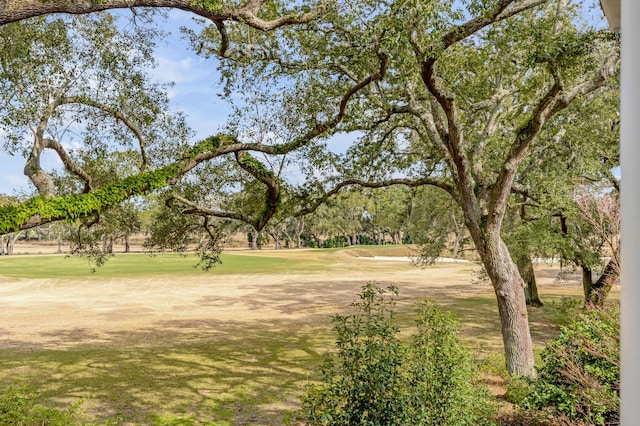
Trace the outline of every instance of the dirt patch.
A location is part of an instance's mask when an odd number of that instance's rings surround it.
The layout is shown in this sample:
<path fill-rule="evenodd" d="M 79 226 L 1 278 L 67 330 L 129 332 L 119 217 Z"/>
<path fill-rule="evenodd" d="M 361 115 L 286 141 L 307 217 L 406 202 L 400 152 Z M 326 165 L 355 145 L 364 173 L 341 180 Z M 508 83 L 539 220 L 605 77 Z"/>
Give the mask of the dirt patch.
<path fill-rule="evenodd" d="M 383 285 L 394 284 L 400 289 L 399 303 L 412 303 L 416 297 L 428 297 L 440 300 L 491 293 L 491 287 L 472 284 L 477 267 L 467 263 L 443 263 L 424 269 L 418 269 L 402 262 L 374 262 L 362 258 L 337 259 L 335 264 L 321 272 L 301 274 L 263 274 L 186 276 L 104 279 L 12 279 L 0 276 L 0 296 L 4 306 L 0 313 L 0 347 L 36 347 L 59 348 L 83 344 L 104 344 L 112 341 L 116 334 L 123 343 L 128 339 L 157 339 L 168 333 L 167 324 L 173 324 L 175 332 L 206 334 L 225 333 L 225 325 L 260 324 L 276 321 L 301 321 L 309 323 L 325 320 L 347 308 L 366 281 L 376 281 Z M 544 269 L 541 275 L 541 292 L 544 296 L 544 286 L 560 286 L 550 278 L 553 274 Z M 203 330 L 198 327 L 198 323 L 214 325 Z"/>

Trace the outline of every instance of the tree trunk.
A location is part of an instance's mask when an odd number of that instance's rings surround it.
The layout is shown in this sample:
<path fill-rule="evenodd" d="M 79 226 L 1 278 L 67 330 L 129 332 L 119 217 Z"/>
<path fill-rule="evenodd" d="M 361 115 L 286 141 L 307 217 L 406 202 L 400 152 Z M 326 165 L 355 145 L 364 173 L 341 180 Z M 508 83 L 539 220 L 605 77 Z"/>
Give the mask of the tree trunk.
<path fill-rule="evenodd" d="M 4 235 L 0 235 L 0 256 L 4 255 L 5 254 L 5 250 L 4 243 L 6 236 Z"/>
<path fill-rule="evenodd" d="M 250 234 L 251 238 L 251 247 L 250 245 L 251 250 L 258 250 L 258 244 L 259 232 L 254 229 L 252 229 Z"/>
<path fill-rule="evenodd" d="M 6 246 L 6 254 L 9 255 L 13 254 L 15 240 L 16 242 L 20 237 L 23 231 L 20 231 L 9 235 L 8 238 Z"/>
<path fill-rule="evenodd" d="M 591 304 L 598 307 L 603 307 L 607 297 L 614 283 L 618 282 L 619 276 L 619 266 L 615 260 L 611 259 L 608 263 L 599 279 L 593 284 L 590 300 Z"/>
<path fill-rule="evenodd" d="M 615 260 L 611 259 L 607 264 L 602 274 L 595 283 L 593 281 L 592 272 L 590 268 L 581 265 L 583 273 L 583 287 L 585 299 L 585 305 L 595 307 L 603 307 L 611 288 L 619 278 L 619 268 Z"/>
<path fill-rule="evenodd" d="M 531 258 L 528 254 L 522 253 L 515 256 L 516 260 L 516 264 L 520 275 L 525 283 L 525 292 L 526 304 L 530 306 L 540 307 L 544 305 L 539 298 L 536 279 Z"/>
<path fill-rule="evenodd" d="M 492 283 L 497 299 L 508 373 L 513 376 L 535 376 L 533 349 L 529 326 L 524 287 L 524 282 L 518 271 L 517 267 L 513 261 L 506 245 L 499 235 L 485 235 L 483 239 L 485 244 L 476 245 L 484 248 L 484 250 L 479 250 L 483 263 Z"/>
<path fill-rule="evenodd" d="M 585 305 L 587 305 L 591 295 L 592 291 L 593 284 L 593 280 L 592 276 L 593 274 L 591 268 L 581 264 L 580 265 L 582 272 L 582 280 L 583 290 Z"/>
<path fill-rule="evenodd" d="M 130 236 L 127 232 L 124 237 L 125 247 L 125 253 L 130 253 Z"/>
<path fill-rule="evenodd" d="M 392 239 L 392 244 L 397 245 L 401 244 L 401 240 L 399 236 L 400 232 L 399 231 L 395 231 L 391 233 Z"/>

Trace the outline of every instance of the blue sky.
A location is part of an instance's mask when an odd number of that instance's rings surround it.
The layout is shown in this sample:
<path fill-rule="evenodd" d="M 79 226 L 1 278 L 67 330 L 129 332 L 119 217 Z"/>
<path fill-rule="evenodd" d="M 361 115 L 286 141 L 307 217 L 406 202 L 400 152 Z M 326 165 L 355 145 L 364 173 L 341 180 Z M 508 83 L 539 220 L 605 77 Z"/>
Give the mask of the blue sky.
<path fill-rule="evenodd" d="M 220 90 L 219 78 L 216 72 L 216 63 L 212 60 L 205 60 L 197 56 L 189 49 L 188 42 L 182 38 L 178 28 L 182 26 L 194 26 L 193 15 L 179 10 L 171 10 L 165 22 L 165 30 L 172 32 L 168 39 L 159 43 L 156 56 L 158 67 L 150 71 L 157 82 L 175 84 L 168 92 L 171 102 L 171 106 L 174 111 L 182 111 L 187 117 L 187 122 L 197 134 L 196 139 L 200 139 L 215 133 L 225 122 L 229 109 L 227 104 L 216 95 Z M 24 194 L 32 190 L 27 178 L 23 174 L 25 159 L 19 156 L 11 156 L 0 150 L 0 194 Z M 47 170 L 52 167 L 60 167 L 61 163 L 53 153 L 43 155 L 43 167 Z M 124 15 L 129 12 L 117 12 Z"/>
<path fill-rule="evenodd" d="M 216 95 L 221 90 L 214 60 L 206 60 L 195 55 L 189 48 L 188 43 L 178 31 L 181 26 L 195 27 L 192 14 L 178 10 L 171 10 L 164 24 L 167 31 L 172 34 L 165 40 L 159 43 L 156 56 L 159 66 L 151 71 L 155 80 L 165 83 L 172 82 L 176 85 L 169 90 L 172 110 L 181 111 L 186 115 L 189 126 L 196 131 L 196 140 L 217 133 L 226 120 L 230 106 Z M 24 159 L 18 156 L 11 156 L 0 150 L 0 194 L 23 194 L 32 192 L 30 184 L 23 173 Z M 591 24 L 607 25 L 602 14 L 594 0 L 581 2 L 587 16 L 591 19 Z M 353 139 L 353 135 L 338 135 L 330 144 L 336 151 L 343 151 L 349 140 Z M 43 156 L 43 168 L 48 169 L 62 165 L 55 155 L 50 153 Z M 119 11 L 120 14 L 129 14 L 125 11 Z"/>

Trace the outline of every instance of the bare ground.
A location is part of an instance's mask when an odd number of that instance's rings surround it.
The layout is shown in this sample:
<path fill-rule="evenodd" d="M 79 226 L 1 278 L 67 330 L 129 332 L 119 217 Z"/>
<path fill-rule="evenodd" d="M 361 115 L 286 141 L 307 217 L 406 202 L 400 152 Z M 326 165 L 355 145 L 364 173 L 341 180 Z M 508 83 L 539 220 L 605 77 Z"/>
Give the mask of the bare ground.
<path fill-rule="evenodd" d="M 428 297 L 440 300 L 492 293 L 490 287 L 471 283 L 478 268 L 470 263 L 442 263 L 426 269 L 414 268 L 403 262 L 391 261 L 373 262 L 369 259 L 337 256 L 334 264 L 325 271 L 305 274 L 214 275 L 179 277 L 159 277 L 78 280 L 74 279 L 13 279 L 0 276 L 0 348 L 25 348 L 29 347 L 58 348 L 111 341 L 114 334 L 140 337 L 139 330 L 157 330 L 157 336 L 149 332 L 146 338 L 153 339 L 167 335 L 167 327 L 179 326 L 181 333 L 216 333 L 215 327 L 204 332 L 199 325 L 205 322 L 220 324 L 245 324 L 292 320 L 314 321 L 317 317 L 328 317 L 349 305 L 364 283 L 370 280 L 398 286 L 400 290 L 400 303 L 408 302 L 418 297 Z M 578 280 L 556 283 L 557 268 L 541 266 L 538 273 L 542 297 L 546 290 L 576 292 Z"/>

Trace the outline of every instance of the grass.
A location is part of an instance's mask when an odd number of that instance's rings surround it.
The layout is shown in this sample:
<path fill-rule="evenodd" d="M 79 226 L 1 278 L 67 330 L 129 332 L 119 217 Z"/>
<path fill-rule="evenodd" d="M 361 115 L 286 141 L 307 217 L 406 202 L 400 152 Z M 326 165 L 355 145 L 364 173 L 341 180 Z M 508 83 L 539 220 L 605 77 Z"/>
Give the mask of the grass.
<path fill-rule="evenodd" d="M 0 382 L 4 388 L 15 384 L 15 379 L 38 388 L 41 402 L 62 407 L 81 402 L 81 410 L 89 420 L 82 424 L 108 425 L 133 424 L 166 425 L 276 425 L 295 424 L 300 418 L 297 406 L 307 384 L 314 380 L 322 355 L 333 343 L 328 317 L 326 322 L 313 324 L 285 322 L 259 325 L 230 327 L 222 338 L 192 338 L 188 335 L 173 335 L 168 339 L 158 338 L 146 344 L 128 344 L 114 336 L 113 341 L 96 346 L 83 346 L 62 350 L 39 349 L 19 350 L 0 350 Z M 480 330 L 477 316 L 469 323 L 467 316 L 471 311 L 496 316 L 490 299 L 473 297 L 463 299 L 443 306 L 456 312 L 462 321 L 465 340 L 475 352 L 489 354 L 484 360 L 491 373 L 504 378 L 504 359 L 496 343 L 494 321 L 485 319 Z M 400 305 L 400 319 L 410 317 L 410 306 Z M 138 339 L 127 336 L 131 342 L 149 340 L 145 336 Z M 484 340 L 485 345 L 479 344 L 476 339 Z"/>
<path fill-rule="evenodd" d="M 315 379 L 323 353 L 333 345 L 330 314 L 296 319 L 261 322 L 225 322 L 203 319 L 187 325 L 183 328 L 143 330 L 124 333 L 110 333 L 108 340 L 93 345 L 81 344 L 62 350 L 34 346 L 0 350 L 0 384 L 3 390 L 22 383 L 38 389 L 38 403 L 65 408 L 78 402 L 86 420 L 83 424 L 108 425 L 140 424 L 151 425 L 293 425 L 299 422 L 298 404 L 306 386 Z M 166 254 L 153 257 L 145 255 L 118 255 L 92 275 L 86 260 L 56 256 L 0 257 L 0 276 L 20 278 L 87 278 L 100 279 L 162 275 L 179 277 L 186 274 L 205 274 L 193 267 L 196 258 Z M 485 372 L 495 378 L 504 376 L 504 362 L 495 297 L 490 287 L 480 291 L 462 293 L 454 289 L 435 292 L 433 297 L 445 309 L 455 312 L 461 323 L 462 338 L 484 363 Z M 332 268 L 346 271 L 355 268 L 349 260 L 355 253 L 349 248 L 301 251 L 230 252 L 222 255 L 224 263 L 211 273 L 226 276 L 232 274 L 300 274 Z M 532 309 L 529 313 L 535 345 L 540 348 L 546 339 L 555 336 L 559 326 L 571 313 L 571 304 L 567 298 L 580 298 L 579 289 L 565 290 L 541 289 L 545 308 Z M 413 301 L 404 299 L 398 303 L 398 319 L 409 328 L 413 323 Z M 383 277 L 388 268 L 409 268 L 396 261 L 383 265 L 372 261 L 366 268 Z M 398 255 L 399 251 L 393 247 L 375 248 L 355 255 Z M 353 299 L 344 299 L 340 308 L 345 309 Z"/>
<path fill-rule="evenodd" d="M 82 411 L 89 412 L 94 424 L 119 424 L 125 421 L 131 424 L 189 424 L 189 418 L 203 424 L 227 425 L 244 424 L 285 424 L 309 380 L 309 366 L 317 363 L 320 356 L 317 348 L 326 346 L 328 336 L 295 327 L 276 330 L 264 326 L 249 330 L 237 330 L 238 337 L 199 340 L 188 342 L 157 341 L 148 345 L 104 345 L 100 347 L 81 347 L 65 350 L 0 350 L 0 379 L 6 386 L 16 377 L 38 388 L 42 399 L 64 404 L 83 400 Z"/>
<path fill-rule="evenodd" d="M 135 277 L 165 275 L 198 275 L 209 274 L 220 275 L 246 273 L 247 274 L 296 272 L 313 271 L 320 268 L 320 262 L 302 259 L 241 254 L 222 254 L 223 263 L 210 272 L 206 272 L 194 267 L 198 259 L 193 255 L 184 256 L 177 254 L 160 254 L 156 255 L 134 254 L 126 255 L 120 254 L 109 259 L 105 265 L 94 271 L 93 267 L 86 259 L 74 257 L 66 257 L 61 255 L 6 257 L 0 258 L 0 274 L 6 277 L 25 278 L 90 278 Z"/>
<path fill-rule="evenodd" d="M 0 257 L 0 275 L 17 278 L 86 278 L 95 277 L 102 278 L 168 275 L 195 275 L 208 273 L 214 275 L 276 273 L 298 273 L 318 271 L 335 261 L 334 254 L 342 253 L 355 257 L 394 256 L 408 256 L 412 250 L 405 246 L 384 246 L 368 246 L 364 248 L 343 248 L 304 250 L 300 251 L 277 250 L 225 252 L 221 255 L 222 263 L 209 272 L 194 267 L 199 259 L 195 255 L 165 254 L 150 255 L 146 254 L 119 254 L 109 259 L 105 265 L 96 269 L 84 258 L 59 255 L 35 256 L 16 256 Z"/>

